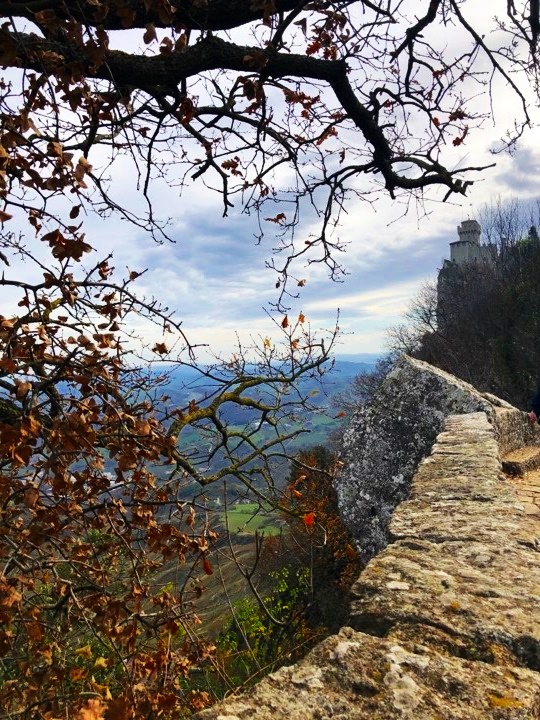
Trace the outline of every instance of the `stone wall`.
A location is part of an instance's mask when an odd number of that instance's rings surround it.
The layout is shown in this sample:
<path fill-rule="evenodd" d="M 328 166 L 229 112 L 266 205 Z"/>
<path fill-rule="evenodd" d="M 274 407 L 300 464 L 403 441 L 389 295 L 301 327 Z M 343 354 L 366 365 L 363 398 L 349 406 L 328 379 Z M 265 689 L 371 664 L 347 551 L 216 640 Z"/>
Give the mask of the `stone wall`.
<path fill-rule="evenodd" d="M 501 457 L 519 448 L 532 444 L 538 444 L 538 435 L 536 427 L 527 420 L 524 413 L 515 410 L 516 408 L 499 398 L 487 393 L 482 396 L 490 402 L 494 410 L 493 422 L 496 431 L 499 448 L 499 452 Z"/>
<path fill-rule="evenodd" d="M 474 387 L 439 369 L 417 360 L 404 356 L 389 374 L 371 403 L 357 412 L 344 436 L 342 458 L 345 468 L 336 486 L 341 517 L 355 538 L 359 550 L 364 559 L 369 560 L 388 543 L 388 524 L 397 505 L 409 496 L 413 474 L 421 459 L 427 456 L 437 435 L 441 432 L 446 418 L 450 415 L 482 411 L 497 430 L 497 435 L 503 453 L 526 444 L 532 436 L 531 426 L 524 422 L 524 415 L 507 403 L 493 396 L 478 392 Z"/>
<path fill-rule="evenodd" d="M 513 449 L 532 437 L 525 415 L 496 399 L 475 392 L 474 399 L 483 409 L 447 417 L 427 458 L 420 462 L 408 483 L 407 499 L 398 506 L 385 533 L 386 545 L 367 565 L 353 589 L 350 625 L 320 644 L 298 664 L 278 670 L 247 692 L 197 715 L 200 720 L 395 720 L 540 720 L 540 524 L 535 517 L 527 516 L 501 471 L 500 447 Z M 427 366 L 417 366 L 417 377 L 429 371 Z M 408 364 L 409 380 L 415 375 Z"/>

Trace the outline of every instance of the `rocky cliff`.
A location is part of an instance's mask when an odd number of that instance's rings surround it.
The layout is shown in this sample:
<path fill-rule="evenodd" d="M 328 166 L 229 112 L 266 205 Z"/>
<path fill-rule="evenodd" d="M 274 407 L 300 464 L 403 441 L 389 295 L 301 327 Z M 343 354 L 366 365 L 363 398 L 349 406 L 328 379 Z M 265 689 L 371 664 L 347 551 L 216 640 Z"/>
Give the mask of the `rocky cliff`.
<path fill-rule="evenodd" d="M 485 720 L 540 720 L 540 517 L 519 500 L 519 491 L 502 472 L 501 455 L 537 441 L 524 413 L 426 365 L 404 359 L 385 383 L 373 406 L 357 415 L 347 435 L 344 457 L 348 462 L 339 496 L 365 555 L 379 551 L 368 564 L 354 587 L 350 626 L 320 644 L 297 665 L 280 669 L 248 692 L 197 715 L 202 720 L 339 720 Z M 362 524 L 356 529 L 353 516 Z"/>

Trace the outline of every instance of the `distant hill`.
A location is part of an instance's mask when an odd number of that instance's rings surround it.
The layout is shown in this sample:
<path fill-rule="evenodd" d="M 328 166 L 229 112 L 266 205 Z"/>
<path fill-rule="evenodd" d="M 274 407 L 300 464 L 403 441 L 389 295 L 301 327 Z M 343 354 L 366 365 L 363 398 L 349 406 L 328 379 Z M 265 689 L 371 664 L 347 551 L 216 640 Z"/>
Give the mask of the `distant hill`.
<path fill-rule="evenodd" d="M 376 364 L 376 360 L 372 362 L 368 361 L 356 361 L 344 358 L 347 356 L 341 356 L 335 361 L 334 371 L 341 376 L 346 377 L 351 379 L 360 374 L 368 373 L 373 371 Z"/>
<path fill-rule="evenodd" d="M 371 372 L 380 356 L 375 354 L 363 353 L 356 355 L 343 355 L 337 356 L 333 368 L 325 373 L 321 378 L 302 378 L 299 383 L 299 387 L 302 393 L 306 394 L 317 391 L 320 395 L 321 400 L 315 404 L 325 404 L 332 395 L 344 391 L 356 376 L 360 374 Z M 187 404 L 190 400 L 199 398 L 212 387 L 211 381 L 201 375 L 200 372 L 190 367 L 182 366 L 175 366 L 171 371 L 170 381 L 163 388 L 163 393 L 169 395 L 171 405 L 181 406 Z"/>
<path fill-rule="evenodd" d="M 370 362 L 339 358 L 335 360 L 333 368 L 319 377 L 301 378 L 298 384 L 299 394 L 309 400 L 310 408 L 297 407 L 293 417 L 283 420 L 281 431 L 290 432 L 298 428 L 307 431 L 286 442 L 286 451 L 292 455 L 303 448 L 316 445 L 326 445 L 330 437 L 343 424 L 344 419 L 332 400 L 335 395 L 346 393 L 356 375 L 372 371 L 379 356 L 374 355 Z M 173 368 L 168 382 L 161 385 L 161 393 L 169 398 L 165 402 L 169 410 L 185 407 L 192 399 L 196 402 L 211 389 L 211 381 L 192 368 L 178 366 Z M 261 414 L 251 408 L 228 402 L 223 404 L 219 411 L 220 419 L 233 430 L 243 430 L 259 420 Z M 211 438 L 194 428 L 187 427 L 182 436 L 183 447 L 197 454 L 197 447 L 201 449 L 201 463 L 212 444 Z M 272 460 L 277 486 L 281 484 L 288 474 L 288 460 Z M 252 437 L 253 441 L 261 444 L 273 437 L 275 432 L 272 426 L 263 423 Z M 245 488 L 234 479 L 229 479 L 227 493 L 230 499 L 245 495 Z M 210 485 L 204 489 L 204 496 L 214 499 L 221 496 L 224 489 L 219 482 L 215 487 Z M 213 456 L 205 470 L 215 470 L 227 463 L 221 452 Z M 186 499 L 202 491 L 196 482 L 186 486 L 182 494 Z M 154 471 L 158 477 L 166 478 L 168 467 L 156 467 Z M 263 386 L 252 391 L 254 396 L 264 397 L 268 389 Z M 291 391 L 291 403 L 298 399 L 297 394 Z"/>
<path fill-rule="evenodd" d="M 369 365 L 374 366 L 377 361 L 385 355 L 385 353 L 355 353 L 351 354 L 342 354 L 336 355 L 336 359 L 340 361 L 354 363 L 365 363 Z"/>

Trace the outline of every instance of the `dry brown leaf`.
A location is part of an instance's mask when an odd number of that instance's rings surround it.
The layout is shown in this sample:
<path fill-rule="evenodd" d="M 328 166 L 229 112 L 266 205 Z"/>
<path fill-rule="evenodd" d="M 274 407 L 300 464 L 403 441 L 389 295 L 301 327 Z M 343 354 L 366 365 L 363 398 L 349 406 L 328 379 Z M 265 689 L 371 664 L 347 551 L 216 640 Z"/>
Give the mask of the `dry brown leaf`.
<path fill-rule="evenodd" d="M 105 711 L 107 710 L 107 706 L 103 704 L 101 700 L 96 698 L 94 698 L 87 701 L 86 705 L 82 708 L 79 711 L 75 716 L 74 720 L 102 720 L 105 716 Z"/>

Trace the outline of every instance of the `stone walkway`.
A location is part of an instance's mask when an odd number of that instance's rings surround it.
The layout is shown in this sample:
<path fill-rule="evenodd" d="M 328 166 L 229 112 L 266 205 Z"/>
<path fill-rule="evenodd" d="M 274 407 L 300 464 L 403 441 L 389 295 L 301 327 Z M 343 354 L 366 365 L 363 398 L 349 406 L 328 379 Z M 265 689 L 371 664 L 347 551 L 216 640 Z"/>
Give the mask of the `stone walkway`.
<path fill-rule="evenodd" d="M 523 504 L 527 515 L 537 515 L 540 519 L 540 447 L 530 446 L 513 452 L 503 458 L 503 468 L 510 483 L 516 489 L 519 501 Z"/>

